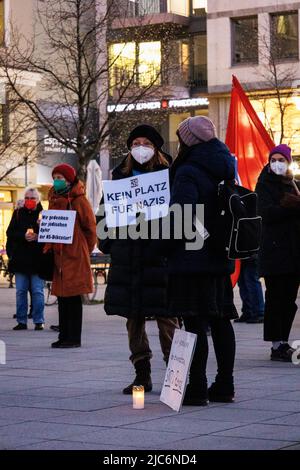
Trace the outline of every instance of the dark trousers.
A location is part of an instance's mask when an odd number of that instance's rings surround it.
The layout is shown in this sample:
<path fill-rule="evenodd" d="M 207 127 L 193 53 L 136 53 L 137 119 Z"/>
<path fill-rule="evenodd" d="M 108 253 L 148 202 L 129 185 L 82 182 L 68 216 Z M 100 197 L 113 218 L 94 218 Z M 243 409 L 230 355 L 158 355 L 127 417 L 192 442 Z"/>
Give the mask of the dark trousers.
<path fill-rule="evenodd" d="M 130 359 L 133 364 L 141 360 L 146 359 L 150 360 L 152 357 L 152 351 L 151 351 L 145 327 L 145 318 L 129 318 L 126 323 L 128 334 L 129 346 L 131 353 Z M 170 318 L 156 317 L 157 324 L 159 332 L 159 338 L 164 360 L 167 364 L 168 361 L 175 329 L 179 327 L 177 318 Z"/>
<path fill-rule="evenodd" d="M 60 333 L 59 334 L 59 341 L 81 344 L 82 318 L 82 303 L 81 296 L 75 296 L 71 297 L 58 297 L 59 326 Z"/>
<path fill-rule="evenodd" d="M 206 375 L 206 369 L 208 354 L 208 341 L 206 331 L 207 322 L 210 325 L 212 338 L 218 367 L 217 380 L 226 383 L 232 383 L 233 379 L 233 374 L 235 354 L 235 334 L 231 323 L 229 319 L 217 318 L 212 319 L 208 322 L 204 320 L 199 316 L 184 317 L 184 323 L 186 331 L 197 334 L 197 341 L 194 355 L 190 371 L 190 384 L 199 384 L 201 390 L 201 386 L 204 393 L 207 384 Z"/>
<path fill-rule="evenodd" d="M 296 302 L 300 279 L 298 275 L 265 276 L 266 293 L 265 291 L 265 308 L 264 331 L 264 341 L 288 341 L 290 333 L 297 309 L 297 305 Z"/>
<path fill-rule="evenodd" d="M 241 260 L 241 270 L 239 278 L 238 283 L 240 294 L 242 301 L 242 311 L 243 315 L 246 319 L 257 318 L 262 318 L 264 315 L 264 303 L 263 292 L 258 272 L 258 262 L 256 258 L 251 258 L 250 260 Z"/>

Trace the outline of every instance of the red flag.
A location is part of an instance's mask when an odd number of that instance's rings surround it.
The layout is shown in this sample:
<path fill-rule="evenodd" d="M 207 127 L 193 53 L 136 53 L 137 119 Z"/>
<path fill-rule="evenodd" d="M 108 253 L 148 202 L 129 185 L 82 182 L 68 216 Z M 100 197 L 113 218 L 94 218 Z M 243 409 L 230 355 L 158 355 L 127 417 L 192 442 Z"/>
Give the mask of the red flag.
<path fill-rule="evenodd" d="M 233 76 L 232 83 L 231 100 L 226 137 L 225 141 L 230 150 L 237 158 L 238 172 L 242 185 L 249 189 L 254 190 L 259 175 L 263 168 L 268 162 L 269 152 L 275 145 L 261 122 L 237 78 Z M 231 277 L 233 287 L 237 284 L 241 267 L 240 261 L 236 261 L 235 270 Z"/>
<path fill-rule="evenodd" d="M 231 101 L 225 142 L 232 154 L 236 155 L 238 162 L 238 172 L 243 186 L 249 189 L 254 190 L 259 175 L 264 166 L 268 163 L 269 152 L 275 145 L 261 122 L 239 82 L 234 75 L 232 81 Z"/>

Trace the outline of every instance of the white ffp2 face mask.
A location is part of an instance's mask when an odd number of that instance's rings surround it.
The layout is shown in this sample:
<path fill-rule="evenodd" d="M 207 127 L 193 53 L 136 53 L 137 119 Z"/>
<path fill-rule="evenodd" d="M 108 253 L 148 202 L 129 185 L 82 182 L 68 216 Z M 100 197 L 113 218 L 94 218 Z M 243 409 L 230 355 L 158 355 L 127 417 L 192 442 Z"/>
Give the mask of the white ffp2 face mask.
<path fill-rule="evenodd" d="M 139 146 L 133 147 L 131 150 L 131 154 L 134 159 L 141 165 L 147 163 L 154 155 L 154 149 L 150 147 L 146 147 L 141 145 Z"/>
<path fill-rule="evenodd" d="M 270 167 L 273 172 L 278 175 L 282 175 L 282 176 L 286 174 L 288 169 L 288 164 L 284 162 L 276 161 L 270 163 Z"/>

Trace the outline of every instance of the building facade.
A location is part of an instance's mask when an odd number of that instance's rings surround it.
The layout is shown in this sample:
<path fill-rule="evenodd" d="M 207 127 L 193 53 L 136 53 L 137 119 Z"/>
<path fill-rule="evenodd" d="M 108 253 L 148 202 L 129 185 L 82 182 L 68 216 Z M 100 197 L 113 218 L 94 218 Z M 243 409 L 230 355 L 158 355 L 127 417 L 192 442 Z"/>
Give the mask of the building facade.
<path fill-rule="evenodd" d="M 114 167 L 126 154 L 126 137 L 131 129 L 141 123 L 147 123 L 157 127 L 165 139 L 165 150 L 175 156 L 177 143 L 176 132 L 179 123 L 187 117 L 199 114 L 208 114 L 207 76 L 206 19 L 206 0 L 121 0 L 118 4 L 118 9 L 113 14 L 108 31 L 109 81 L 109 92 L 107 110 L 111 117 L 110 150 L 110 168 Z"/>
<path fill-rule="evenodd" d="M 210 117 L 216 122 L 221 138 L 225 138 L 230 100 L 230 94 L 232 75 L 236 76 L 246 91 L 261 120 L 271 135 L 276 144 L 283 142 L 288 144 L 292 147 L 294 156 L 300 155 L 300 73 L 299 50 L 299 20 L 300 2 L 287 0 L 251 0 L 209 0 L 207 12 L 208 87 L 210 105 L 209 110 Z"/>
<path fill-rule="evenodd" d="M 14 109 L 12 95 L 8 90 L 7 78 L 4 71 L 0 71 L 0 249 L 5 245 L 6 237 L 6 230 L 16 203 L 23 195 L 25 186 L 33 185 L 41 192 L 43 207 L 47 207 L 47 197 L 50 186 L 52 184 L 51 171 L 54 165 L 63 161 L 76 165 L 76 155 L 68 148 L 62 145 L 55 139 L 30 116 L 26 107 Z M 34 37 L 34 20 L 39 0 L 0 0 L 0 47 L 10 47 L 15 39 L 11 28 L 17 30 L 20 35 L 20 46 L 25 48 L 27 43 L 21 41 L 23 37 L 29 39 Z M 16 70 L 16 79 L 22 89 L 35 99 L 47 114 L 47 109 L 51 109 L 51 104 L 44 89 L 40 87 L 43 79 L 42 75 L 24 70 Z M 42 38 L 38 45 L 39 51 L 43 54 L 43 43 Z M 14 171 L 5 176 L 6 172 L 15 167 Z"/>

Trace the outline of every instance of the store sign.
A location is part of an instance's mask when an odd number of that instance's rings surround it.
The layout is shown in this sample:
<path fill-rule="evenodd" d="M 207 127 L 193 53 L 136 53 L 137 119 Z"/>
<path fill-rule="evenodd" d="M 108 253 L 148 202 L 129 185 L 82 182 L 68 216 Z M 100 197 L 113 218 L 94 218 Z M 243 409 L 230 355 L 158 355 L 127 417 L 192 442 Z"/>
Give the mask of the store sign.
<path fill-rule="evenodd" d="M 44 137 L 44 153 L 50 153 L 71 154 L 75 154 L 75 151 L 69 147 L 68 147 L 64 145 L 55 138 L 51 137 L 47 134 Z"/>
<path fill-rule="evenodd" d="M 194 98 L 174 100 L 166 100 L 149 102 L 135 103 L 127 103 L 115 105 L 108 105 L 107 108 L 108 113 L 117 112 L 132 111 L 165 109 L 180 108 L 194 107 L 203 106 L 209 106 L 209 101 L 207 97 L 200 97 L 198 98 Z"/>
<path fill-rule="evenodd" d="M 108 105 L 107 110 L 109 113 L 116 112 L 130 111 L 137 110 L 137 111 L 142 110 L 149 110 L 160 109 L 161 107 L 161 103 L 160 101 L 157 101 L 153 102 L 146 102 L 136 103 L 128 104 L 130 103 L 124 104 L 112 105 Z"/>
<path fill-rule="evenodd" d="M 199 106 L 208 106 L 209 104 L 208 98 L 191 98 L 191 99 L 171 100 L 169 102 L 169 108 L 192 107 Z"/>

